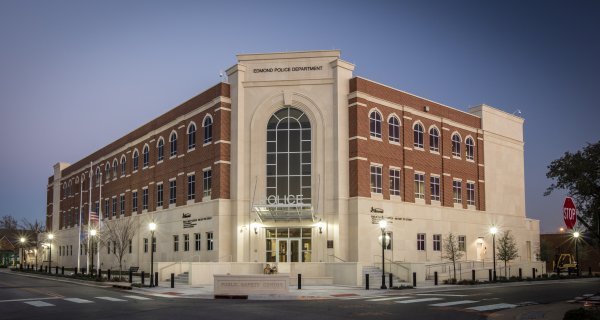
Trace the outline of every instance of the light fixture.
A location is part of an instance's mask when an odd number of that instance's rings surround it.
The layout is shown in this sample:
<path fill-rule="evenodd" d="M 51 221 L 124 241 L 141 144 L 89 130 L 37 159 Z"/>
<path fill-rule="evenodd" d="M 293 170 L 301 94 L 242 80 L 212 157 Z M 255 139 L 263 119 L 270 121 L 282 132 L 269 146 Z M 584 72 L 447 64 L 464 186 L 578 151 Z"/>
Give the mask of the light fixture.
<path fill-rule="evenodd" d="M 23 236 L 22 238 L 21 236 L 20 241 L 22 244 L 25 243 L 26 240 Z"/>
<path fill-rule="evenodd" d="M 149 226 L 149 230 L 151 231 L 155 231 L 156 229 L 156 223 L 152 222 L 150 222 L 148 226 Z"/>
<path fill-rule="evenodd" d="M 498 229 L 496 226 L 494 226 L 490 228 L 490 233 L 495 235 L 497 233 Z"/>
<path fill-rule="evenodd" d="M 578 238 L 580 235 L 580 233 L 576 231 L 576 232 L 573 233 L 573 237 Z"/>
<path fill-rule="evenodd" d="M 51 240 L 55 237 L 54 236 L 51 232 L 50 234 L 47 235 L 49 236 L 47 236 L 49 240 Z"/>
<path fill-rule="evenodd" d="M 495 283 L 496 280 L 496 263 L 495 240 L 495 236 L 498 230 L 499 229 L 495 226 L 492 226 L 490 229 L 490 233 L 492 234 L 493 238 L 493 278 L 492 278 Z"/>
<path fill-rule="evenodd" d="M 318 230 L 319 228 L 319 233 L 322 234 L 324 226 L 325 226 L 325 223 L 321 220 L 323 219 L 319 219 L 319 222 L 317 224 Z"/>
<path fill-rule="evenodd" d="M 90 235 L 92 236 L 96 236 L 97 232 L 97 230 L 93 229 L 91 230 L 90 231 Z"/>

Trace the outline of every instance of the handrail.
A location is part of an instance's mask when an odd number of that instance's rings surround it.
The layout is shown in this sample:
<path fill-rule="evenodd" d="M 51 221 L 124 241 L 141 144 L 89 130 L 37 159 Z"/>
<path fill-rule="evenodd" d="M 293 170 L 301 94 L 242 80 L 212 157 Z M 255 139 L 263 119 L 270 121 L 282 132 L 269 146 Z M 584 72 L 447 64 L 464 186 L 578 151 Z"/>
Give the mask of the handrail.
<path fill-rule="evenodd" d="M 162 271 L 167 268 L 171 267 L 179 263 L 182 263 L 180 262 L 174 262 L 170 264 L 159 269 L 159 274 L 162 274 Z"/>
<path fill-rule="evenodd" d="M 328 257 L 334 257 L 332 258 L 337 259 L 341 261 L 342 262 L 348 262 L 340 258 L 333 254 L 329 254 L 331 255 L 328 255 Z"/>

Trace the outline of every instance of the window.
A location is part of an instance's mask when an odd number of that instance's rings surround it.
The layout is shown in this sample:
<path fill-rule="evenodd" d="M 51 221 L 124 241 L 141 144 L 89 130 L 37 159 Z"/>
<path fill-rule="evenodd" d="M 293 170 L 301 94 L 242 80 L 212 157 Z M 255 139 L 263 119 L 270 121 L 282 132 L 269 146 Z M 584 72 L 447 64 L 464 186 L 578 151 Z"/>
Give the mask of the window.
<path fill-rule="evenodd" d="M 162 183 L 157 185 L 157 210 L 158 208 L 163 206 L 163 185 Z"/>
<path fill-rule="evenodd" d="M 417 235 L 417 250 L 420 251 L 425 251 L 425 235 L 424 233 L 420 233 L 418 234 Z"/>
<path fill-rule="evenodd" d="M 170 141 L 170 156 L 172 157 L 176 155 L 177 153 L 177 136 L 175 132 L 171 133 L 169 141 Z"/>
<path fill-rule="evenodd" d="M 113 164 L 113 178 L 117 178 L 118 174 L 118 163 L 117 159 L 114 159 Z"/>
<path fill-rule="evenodd" d="M 149 209 L 148 208 L 148 189 L 146 188 L 144 189 L 143 190 L 143 200 L 142 198 L 143 205 L 142 209 L 145 210 Z"/>
<path fill-rule="evenodd" d="M 372 111 L 369 116 L 370 120 L 370 136 L 373 137 L 377 138 L 381 138 L 381 124 L 382 118 L 380 113 L 376 111 Z"/>
<path fill-rule="evenodd" d="M 156 252 L 156 237 L 153 237 L 152 240 L 152 251 L 155 252 Z"/>
<path fill-rule="evenodd" d="M 399 196 L 400 196 L 400 173 L 401 173 L 399 169 L 390 169 L 389 171 L 390 185 L 390 195 Z"/>
<path fill-rule="evenodd" d="M 179 236 L 177 235 L 173 235 L 173 251 L 175 252 L 179 251 Z"/>
<path fill-rule="evenodd" d="M 173 181 L 169 181 L 169 204 L 175 204 L 176 202 L 176 180 L 171 180 Z"/>
<path fill-rule="evenodd" d="M 144 243 L 144 253 L 147 253 L 148 251 L 148 239 L 146 238 L 143 239 Z"/>
<path fill-rule="evenodd" d="M 458 204 L 462 203 L 462 190 L 461 181 L 459 180 L 454 180 L 453 183 L 453 202 Z"/>
<path fill-rule="evenodd" d="M 107 254 L 110 254 L 111 253 L 110 246 L 110 241 L 107 241 Z"/>
<path fill-rule="evenodd" d="M 370 174 L 371 192 L 374 193 L 382 193 L 382 167 L 380 166 L 375 165 L 371 165 L 370 170 Z"/>
<path fill-rule="evenodd" d="M 206 233 L 207 237 L 207 249 L 208 251 L 212 251 L 214 247 L 213 248 L 214 243 L 213 238 L 213 232 L 208 232 Z"/>
<path fill-rule="evenodd" d="M 414 137 L 414 147 L 417 148 L 423 148 L 424 146 L 424 134 L 423 127 L 420 123 L 416 123 L 413 127 Z"/>
<path fill-rule="evenodd" d="M 470 137 L 469 136 L 466 140 L 466 159 L 469 160 L 473 160 L 474 158 L 474 140 Z"/>
<path fill-rule="evenodd" d="M 415 173 L 414 176 L 414 185 L 415 199 L 424 199 L 424 174 L 422 173 Z"/>
<path fill-rule="evenodd" d="M 189 234 L 185 234 L 183 235 L 184 237 L 184 251 L 189 251 Z"/>
<path fill-rule="evenodd" d="M 211 196 L 212 178 L 212 171 L 210 170 L 207 170 L 203 171 L 203 197 L 209 197 Z"/>
<path fill-rule="evenodd" d="M 200 251 L 201 249 L 201 234 L 199 233 L 195 233 L 195 251 Z"/>
<path fill-rule="evenodd" d="M 157 144 L 157 162 L 162 161 L 164 158 L 164 141 L 162 137 L 160 137 Z"/>
<path fill-rule="evenodd" d="M 128 250 L 130 255 L 132 252 L 132 239 L 129 239 L 128 246 Z"/>
<path fill-rule="evenodd" d="M 386 241 L 385 246 L 385 250 L 392 250 L 393 239 L 393 235 L 392 232 L 385 231 L 385 239 Z"/>
<path fill-rule="evenodd" d="M 99 167 L 97 167 L 96 171 L 96 175 L 95 179 L 96 179 L 95 185 L 96 187 L 99 186 L 101 179 L 101 172 Z"/>
<path fill-rule="evenodd" d="M 435 152 L 439 152 L 439 132 L 436 127 L 432 127 L 429 131 L 430 143 L 430 151 Z"/>
<path fill-rule="evenodd" d="M 113 197 L 112 200 L 112 217 L 115 217 L 116 216 L 117 206 L 117 201 L 116 197 Z"/>
<path fill-rule="evenodd" d="M 194 123 L 191 123 L 188 129 L 187 136 L 188 134 L 188 150 L 195 148 L 196 138 L 196 127 Z"/>
<path fill-rule="evenodd" d="M 433 251 L 441 251 L 441 234 L 434 234 L 433 237 Z"/>
<path fill-rule="evenodd" d="M 398 118 L 394 116 L 392 116 L 389 120 L 389 141 L 391 142 L 395 142 L 399 143 L 400 141 L 400 126 Z"/>
<path fill-rule="evenodd" d="M 430 176 L 430 186 L 431 200 L 434 201 L 440 201 L 440 177 L 436 176 Z"/>
<path fill-rule="evenodd" d="M 137 171 L 138 170 L 139 162 L 139 155 L 137 150 L 135 150 L 132 157 L 133 163 L 133 171 Z"/>
<path fill-rule="evenodd" d="M 458 250 L 463 252 L 466 251 L 466 236 L 462 235 L 459 235 L 458 238 Z"/>
<path fill-rule="evenodd" d="M 475 205 L 475 186 L 474 182 L 467 182 L 467 204 L 470 205 Z"/>
<path fill-rule="evenodd" d="M 107 163 L 105 166 L 105 178 L 107 182 L 109 181 L 110 177 L 110 164 Z"/>
<path fill-rule="evenodd" d="M 135 190 L 132 194 L 132 212 L 137 212 L 138 210 L 138 192 L 136 191 Z"/>
<path fill-rule="evenodd" d="M 207 115 L 203 121 L 204 135 L 203 143 L 206 144 L 211 142 L 212 140 L 212 117 L 209 115 Z"/>
<path fill-rule="evenodd" d="M 120 195 L 120 214 L 123 215 L 125 214 L 125 195 Z"/>
<path fill-rule="evenodd" d="M 143 168 L 147 168 L 149 164 L 149 148 L 146 144 L 143 149 Z"/>
<path fill-rule="evenodd" d="M 452 137 L 452 155 L 455 157 L 460 157 L 460 149 L 461 139 L 459 135 L 458 134 L 454 134 Z"/>
<path fill-rule="evenodd" d="M 195 175 L 193 174 L 188 176 L 188 185 L 187 200 L 194 200 L 195 198 Z"/>
<path fill-rule="evenodd" d="M 109 199 L 105 199 L 104 204 L 104 218 L 108 218 L 109 216 L 109 212 L 110 206 L 109 201 L 110 203 Z"/>
<path fill-rule="evenodd" d="M 121 176 L 125 176 L 126 174 L 126 158 L 124 155 L 121 159 Z"/>

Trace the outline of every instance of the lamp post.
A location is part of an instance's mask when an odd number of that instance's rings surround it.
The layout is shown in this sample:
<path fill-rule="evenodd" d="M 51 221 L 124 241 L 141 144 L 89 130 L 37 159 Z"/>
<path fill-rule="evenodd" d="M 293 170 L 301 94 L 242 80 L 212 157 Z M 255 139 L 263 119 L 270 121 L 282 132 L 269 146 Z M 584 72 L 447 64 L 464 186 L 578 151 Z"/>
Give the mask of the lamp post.
<path fill-rule="evenodd" d="M 575 242 L 575 250 L 576 256 L 575 255 L 576 262 L 577 274 L 579 277 L 579 269 L 580 271 L 579 265 L 578 248 L 578 239 L 580 235 L 580 233 L 576 231 L 573 234 L 573 235 Z"/>
<path fill-rule="evenodd" d="M 497 227 L 494 226 L 490 228 L 490 232 L 492 233 L 493 239 L 493 280 L 495 283 L 496 279 L 496 266 L 495 241 L 495 234 L 496 234 L 498 230 Z"/>
<path fill-rule="evenodd" d="M 24 262 L 25 261 L 24 246 L 26 239 L 23 237 L 20 238 L 21 248 L 21 263 L 20 268 L 22 271 Z"/>
<path fill-rule="evenodd" d="M 383 219 L 379 221 L 379 224 L 381 231 L 382 257 L 382 275 L 381 277 L 382 281 L 380 289 L 387 289 L 386 285 L 385 284 L 385 260 L 384 256 L 385 252 L 385 230 L 387 226 L 387 221 Z"/>
<path fill-rule="evenodd" d="M 91 256 L 92 254 L 91 261 L 91 266 L 90 270 L 91 274 L 93 274 L 94 266 L 93 264 L 94 260 L 94 237 L 96 236 L 97 232 L 95 229 L 91 229 L 93 230 L 90 230 L 91 242 Z"/>
<path fill-rule="evenodd" d="M 153 279 L 154 281 L 153 264 L 153 256 L 155 247 L 154 234 L 154 233 L 156 229 L 156 223 L 150 221 L 149 225 L 149 229 L 151 233 L 151 264 L 150 283 L 150 287 L 154 287 L 155 285 Z"/>
<path fill-rule="evenodd" d="M 54 236 L 51 232 L 49 235 L 48 233 L 49 245 L 49 273 L 51 273 L 51 255 L 52 251 L 51 247 Z"/>

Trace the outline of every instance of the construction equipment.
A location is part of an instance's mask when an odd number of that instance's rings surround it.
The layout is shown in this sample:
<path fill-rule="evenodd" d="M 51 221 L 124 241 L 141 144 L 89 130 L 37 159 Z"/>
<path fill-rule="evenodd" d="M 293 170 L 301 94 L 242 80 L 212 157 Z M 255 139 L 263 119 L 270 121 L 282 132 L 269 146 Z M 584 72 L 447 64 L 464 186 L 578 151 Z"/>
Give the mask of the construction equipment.
<path fill-rule="evenodd" d="M 565 271 L 573 271 L 573 272 L 577 270 L 577 263 L 574 258 L 573 255 L 566 253 L 562 253 L 564 254 L 556 255 L 554 260 L 553 263 L 553 270 L 558 271 L 556 272 Z"/>

